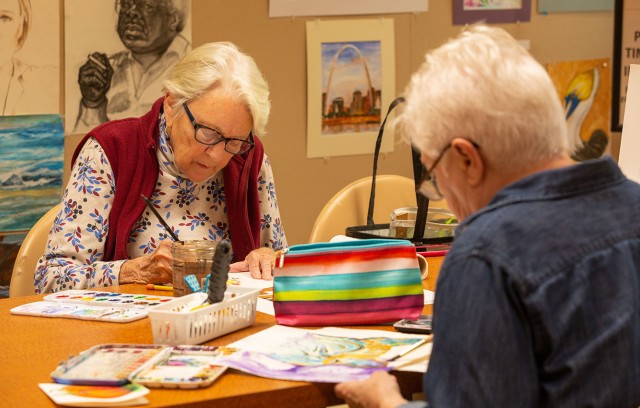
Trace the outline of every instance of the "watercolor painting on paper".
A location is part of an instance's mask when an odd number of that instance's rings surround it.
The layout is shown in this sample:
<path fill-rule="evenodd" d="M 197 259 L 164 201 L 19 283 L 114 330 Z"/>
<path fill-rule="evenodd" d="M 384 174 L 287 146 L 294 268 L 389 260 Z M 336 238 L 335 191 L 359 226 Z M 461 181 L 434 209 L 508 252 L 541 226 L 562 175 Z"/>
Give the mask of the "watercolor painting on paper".
<path fill-rule="evenodd" d="M 0 117 L 0 138 L 3 147 L 0 153 L 0 232 L 17 232 L 29 230 L 38 219 L 61 200 L 64 159 L 63 155 L 64 139 L 62 120 L 59 115 L 35 115 L 31 116 Z"/>
<path fill-rule="evenodd" d="M 325 42 L 321 44 L 322 60 L 322 134 L 351 133 L 370 132 L 375 131 L 380 127 L 381 102 L 381 41 L 362 41 L 360 42 Z"/>
<path fill-rule="evenodd" d="M 531 15 L 531 0 L 453 0 L 453 24 L 458 25 L 471 24 L 479 22 L 483 22 L 488 24 L 497 23 L 513 23 L 530 21 Z"/>
<path fill-rule="evenodd" d="M 316 382 L 341 382 L 368 378 L 374 371 L 389 371 L 390 367 L 384 360 L 385 356 L 395 353 L 405 347 L 410 346 L 421 340 L 418 336 L 400 336 L 392 332 L 370 331 L 328 328 L 317 330 L 307 330 L 282 326 L 274 326 L 230 345 L 239 351 L 221 359 L 218 363 L 255 375 L 269 378 Z"/>
<path fill-rule="evenodd" d="M 395 98 L 395 60 L 393 18 L 383 18 L 374 20 L 307 21 L 307 157 L 325 157 L 373 153 L 382 116 Z M 389 128 L 386 133 L 380 148 L 380 152 L 392 152 L 394 148 L 393 129 Z"/>

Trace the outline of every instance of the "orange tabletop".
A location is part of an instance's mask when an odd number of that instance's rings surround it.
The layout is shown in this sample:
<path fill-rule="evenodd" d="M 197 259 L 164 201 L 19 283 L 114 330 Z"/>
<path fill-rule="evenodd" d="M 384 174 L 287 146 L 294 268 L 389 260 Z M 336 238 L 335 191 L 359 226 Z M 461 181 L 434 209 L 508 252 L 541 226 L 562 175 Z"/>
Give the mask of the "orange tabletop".
<path fill-rule="evenodd" d="M 97 344 L 114 343 L 131 343 L 152 344 L 153 340 L 149 318 L 127 323 L 98 322 L 74 319 L 12 315 L 9 309 L 22 304 L 42 300 L 42 294 L 0 300 L 0 317 L 2 324 L 0 331 L 0 382 L 3 390 L 1 399 L 3 407 L 52 407 L 57 406 L 39 389 L 38 384 L 53 382 L 50 375 L 60 362 Z M 298 382 L 263 378 L 229 369 L 209 387 L 192 390 L 151 389 L 147 397 L 149 401 L 148 407 L 269 407 L 323 407 L 342 403 L 333 392 L 334 384 Z M 276 324 L 273 316 L 257 313 L 256 323 L 252 326 L 209 341 L 207 345 L 227 345 L 242 338 Z M 394 372 L 399 380 L 403 394 L 408 398 L 421 391 L 422 373 Z M 144 285 L 132 284 L 99 289 L 124 293 L 151 293 L 165 297 L 168 292 L 148 291 Z M 367 326 L 368 329 L 393 330 L 389 326 Z"/>

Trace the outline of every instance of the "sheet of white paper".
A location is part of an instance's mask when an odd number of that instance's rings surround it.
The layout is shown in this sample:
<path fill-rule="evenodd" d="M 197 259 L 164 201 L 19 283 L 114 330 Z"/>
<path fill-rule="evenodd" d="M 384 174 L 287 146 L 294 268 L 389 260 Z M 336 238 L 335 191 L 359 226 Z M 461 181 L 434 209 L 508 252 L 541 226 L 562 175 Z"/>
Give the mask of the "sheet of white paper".
<path fill-rule="evenodd" d="M 269 17 L 310 16 L 342 15 L 379 14 L 422 12 L 428 11 L 428 0 L 396 0 L 392 1 L 384 0 L 352 0 L 348 1 L 340 0 L 325 0 L 319 1 L 297 0 L 269 0 Z"/>
<path fill-rule="evenodd" d="M 640 182 L 640 78 L 640 65 L 631 63 L 628 85 L 623 123 L 622 137 L 618 163 L 623 172 L 629 179 Z"/>
<path fill-rule="evenodd" d="M 427 305 L 432 304 L 434 303 L 435 293 L 435 292 L 424 289 L 423 291 L 424 295 L 424 304 Z"/>
<path fill-rule="evenodd" d="M 229 274 L 229 284 L 237 284 L 235 283 L 230 283 L 236 280 L 238 286 L 253 288 L 259 288 L 261 289 L 266 288 L 273 287 L 273 280 L 269 280 L 257 279 L 252 278 L 249 272 L 233 272 Z"/>
<path fill-rule="evenodd" d="M 149 390 L 145 387 L 141 385 L 128 385 L 120 387 L 82 386 L 51 383 L 41 383 L 38 384 L 42 391 L 58 405 L 84 407 L 114 407 L 144 405 L 148 404 L 148 400 L 144 396 L 148 394 Z M 120 395 L 122 389 L 131 389 L 132 391 L 124 395 Z M 109 394 L 117 396 L 112 397 L 108 397 Z"/>
<path fill-rule="evenodd" d="M 273 303 L 271 300 L 266 299 L 258 298 L 256 306 L 256 310 L 259 312 L 274 316 L 275 314 Z"/>
<path fill-rule="evenodd" d="M 237 285 L 243 287 L 264 289 L 273 288 L 273 280 L 269 280 L 255 279 L 251 277 L 249 272 L 239 272 L 237 273 L 230 273 L 228 284 L 231 285 Z M 256 306 L 256 311 L 273 316 L 275 315 L 273 304 L 271 300 L 259 297 Z"/>
<path fill-rule="evenodd" d="M 349 237 L 345 235 L 337 235 L 333 237 L 332 237 L 329 242 L 341 242 L 358 240 L 358 238 Z"/>

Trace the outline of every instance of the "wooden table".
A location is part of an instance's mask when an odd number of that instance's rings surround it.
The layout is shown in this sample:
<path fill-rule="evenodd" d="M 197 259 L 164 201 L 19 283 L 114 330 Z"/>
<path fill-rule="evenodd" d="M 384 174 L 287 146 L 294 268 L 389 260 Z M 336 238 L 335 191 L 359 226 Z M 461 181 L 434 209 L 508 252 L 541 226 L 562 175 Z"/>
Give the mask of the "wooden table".
<path fill-rule="evenodd" d="M 150 320 L 144 319 L 128 323 L 115 323 L 15 315 L 10 314 L 10 309 L 18 305 L 41 300 L 43 295 L 35 295 L 0 300 L 0 361 L 1 407 L 54 407 L 54 403 L 39 389 L 38 384 L 52 382 L 50 374 L 60 362 L 97 344 L 114 343 L 153 343 Z M 230 369 L 209 387 L 193 390 L 152 389 L 147 396 L 149 402 L 148 407 L 250 407 L 254 408 L 309 407 L 322 407 L 344 403 L 334 395 L 334 384 L 287 381 L 262 378 Z M 204 344 L 223 346 L 276 324 L 273 317 L 258 312 L 255 325 L 212 340 Z M 422 373 L 394 372 L 400 382 L 402 391 L 406 398 L 422 390 Z M 144 286 L 132 284 L 103 289 L 125 293 L 150 293 L 166 296 L 167 292 L 148 291 Z M 370 326 L 366 328 L 392 330 L 390 326 Z M 430 311 L 430 305 L 424 311 Z"/>

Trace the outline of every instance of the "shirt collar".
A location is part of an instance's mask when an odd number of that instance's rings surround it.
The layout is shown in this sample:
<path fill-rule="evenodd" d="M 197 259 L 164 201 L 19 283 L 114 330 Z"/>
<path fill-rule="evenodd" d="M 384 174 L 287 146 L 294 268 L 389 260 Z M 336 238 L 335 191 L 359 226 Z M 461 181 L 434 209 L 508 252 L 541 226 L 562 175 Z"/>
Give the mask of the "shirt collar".
<path fill-rule="evenodd" d="M 552 170 L 537 172 L 512 183 L 497 192 L 488 205 L 467 217 L 459 226 L 455 233 L 463 230 L 465 226 L 481 215 L 498 208 L 521 202 L 556 199 L 570 196 L 588 191 L 609 187 L 613 184 L 622 182 L 627 179 L 611 157 L 607 156 L 603 158 L 584 161 L 572 166 Z"/>
<path fill-rule="evenodd" d="M 166 129 L 166 121 L 163 111 L 160 115 L 160 121 L 159 132 L 160 132 L 158 153 L 159 165 L 161 170 L 174 176 L 185 178 L 184 175 L 175 164 L 174 154 L 170 142 L 170 137 Z"/>

